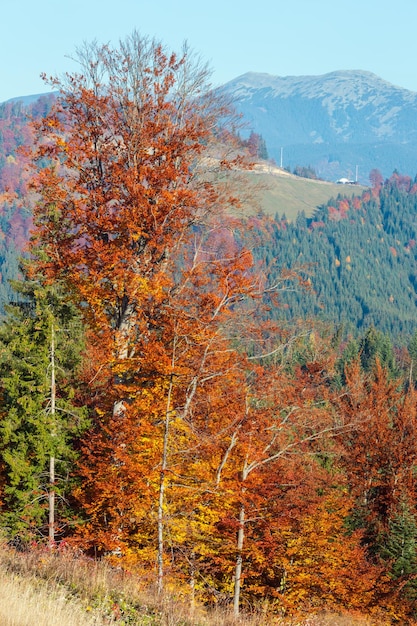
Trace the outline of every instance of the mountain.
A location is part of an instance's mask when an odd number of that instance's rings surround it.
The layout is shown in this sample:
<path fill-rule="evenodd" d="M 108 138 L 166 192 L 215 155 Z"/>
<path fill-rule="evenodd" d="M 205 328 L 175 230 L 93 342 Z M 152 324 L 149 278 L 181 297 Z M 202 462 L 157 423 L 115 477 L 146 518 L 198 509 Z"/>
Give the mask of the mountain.
<path fill-rule="evenodd" d="M 222 89 L 231 96 L 238 112 L 242 114 L 248 129 L 260 134 L 265 139 L 269 156 L 279 163 L 291 169 L 297 165 L 312 166 L 320 177 L 333 181 L 341 177 L 355 178 L 358 170 L 358 180 L 367 185 L 370 169 L 379 169 L 384 177 L 389 177 L 395 169 L 402 173 L 414 176 L 417 171 L 417 93 L 393 85 L 372 73 L 358 70 L 332 72 L 319 76 L 291 76 L 281 77 L 260 73 L 247 73 L 225 84 Z"/>
<path fill-rule="evenodd" d="M 25 96 L 20 96 L 9 99 L 2 103 L 0 105 L 5 104 L 19 102 L 25 106 L 29 106 L 37 101 L 41 98 L 45 98 L 50 99 L 54 94 L 54 92 L 43 92 L 45 93 L 27 95 Z"/>

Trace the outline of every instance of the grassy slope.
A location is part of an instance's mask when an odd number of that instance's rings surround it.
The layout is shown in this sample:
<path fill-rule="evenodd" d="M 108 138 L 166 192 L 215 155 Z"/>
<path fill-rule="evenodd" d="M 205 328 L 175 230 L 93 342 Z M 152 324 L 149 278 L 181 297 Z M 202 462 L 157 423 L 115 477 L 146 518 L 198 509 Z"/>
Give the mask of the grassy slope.
<path fill-rule="evenodd" d="M 110 623 L 100 617 L 88 613 L 77 600 L 70 598 L 70 594 L 66 593 L 55 583 L 49 586 L 33 577 L 25 577 L 7 574 L 0 570 L 0 625 L 5 626 L 34 626 L 66 626 L 70 625 L 85 626 L 101 626 Z"/>
<path fill-rule="evenodd" d="M 338 194 L 349 196 L 361 195 L 365 188 L 359 185 L 343 185 L 298 177 L 276 167 L 265 165 L 258 165 L 255 170 L 246 174 L 256 189 L 255 195 L 262 210 L 266 213 L 273 216 L 278 213 L 280 215 L 285 214 L 288 220 L 293 220 L 300 211 L 304 211 L 307 216 L 311 216 L 317 207 L 326 203 L 332 198 L 336 198 Z M 249 200 L 245 202 L 245 212 L 250 213 L 257 209 Z"/>
<path fill-rule="evenodd" d="M 144 588 L 140 578 L 133 575 L 125 575 L 121 570 L 112 568 L 104 563 L 95 563 L 78 555 L 72 556 L 68 553 L 61 554 L 40 549 L 25 553 L 15 552 L 0 542 L 0 626 L 103 626 L 110 624 L 118 626 L 217 626 L 370 626 L 376 622 L 360 616 L 327 614 L 282 618 L 263 610 L 236 618 L 228 611 L 219 607 L 210 610 L 197 606 L 193 608 L 185 601 L 168 594 L 158 599 L 153 590 Z M 379 626 L 388 626 L 387 622 L 378 621 Z"/>

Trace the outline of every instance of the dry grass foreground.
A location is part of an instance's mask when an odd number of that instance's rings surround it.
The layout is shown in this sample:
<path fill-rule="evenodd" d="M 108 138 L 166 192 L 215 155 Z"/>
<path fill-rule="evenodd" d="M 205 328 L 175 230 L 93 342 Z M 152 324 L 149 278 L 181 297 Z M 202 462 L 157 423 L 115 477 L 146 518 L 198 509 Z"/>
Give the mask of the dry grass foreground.
<path fill-rule="evenodd" d="M 37 549 L 27 553 L 16 552 L 4 546 L 0 546 L 0 626 L 104 626 L 110 624 L 122 626 L 298 626 L 384 626 L 379 622 L 370 621 L 365 618 L 349 616 L 323 615 L 286 619 L 264 611 L 236 618 L 222 609 L 207 611 L 196 608 L 191 612 L 189 605 L 171 595 L 159 600 L 146 589 L 141 589 L 138 580 L 102 563 L 95 563 L 83 557 L 76 558 L 72 555 L 47 552 Z"/>
<path fill-rule="evenodd" d="M 36 578 L 24 578 L 1 571 L 0 576 L 0 625 L 5 626 L 81 626 L 100 625 L 106 623 L 100 617 L 89 615 L 79 602 L 73 600 L 69 601 L 66 593 L 62 590 L 48 588 L 46 584 L 40 585 Z"/>

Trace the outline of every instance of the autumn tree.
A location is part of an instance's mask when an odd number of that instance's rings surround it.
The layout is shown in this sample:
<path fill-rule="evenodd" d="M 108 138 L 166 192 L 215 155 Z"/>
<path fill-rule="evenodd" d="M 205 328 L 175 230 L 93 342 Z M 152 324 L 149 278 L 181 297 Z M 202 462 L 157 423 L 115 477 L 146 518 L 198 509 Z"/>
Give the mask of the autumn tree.
<path fill-rule="evenodd" d="M 381 187 L 384 181 L 384 179 L 380 171 L 376 168 L 375 168 L 370 171 L 369 175 L 369 179 L 373 188 L 377 189 Z"/>
<path fill-rule="evenodd" d="M 33 160 L 39 169 L 33 185 L 40 196 L 35 213 L 35 227 L 32 249 L 34 255 L 40 244 L 47 255 L 45 260 L 38 257 L 36 265 L 52 278 L 63 276 L 78 300 L 83 302 L 85 316 L 93 328 L 99 331 L 101 344 L 107 346 L 117 382 L 129 380 L 125 370 L 138 371 L 143 361 L 138 346 L 145 339 L 156 309 L 163 300 L 171 280 L 170 273 L 174 252 L 190 233 L 190 228 L 225 201 L 213 185 L 204 180 L 198 183 L 198 171 L 220 115 L 227 114 L 220 101 L 207 90 L 208 69 L 185 48 L 181 56 L 167 55 L 160 44 L 141 37 L 135 33 L 114 50 L 93 44 L 78 51 L 80 74 L 68 76 L 66 81 L 53 80 L 52 84 L 62 90 L 58 105 L 39 127 L 41 140 Z M 123 398 L 115 398 L 114 412 L 124 411 Z M 221 165 L 221 154 L 211 160 Z M 120 384 L 116 396 L 124 395 Z"/>
<path fill-rule="evenodd" d="M 185 48 L 180 56 L 167 54 L 161 45 L 135 33 L 114 49 L 93 44 L 78 51 L 80 73 L 51 83 L 62 91 L 55 108 L 38 127 L 39 142 L 33 160 L 36 171 L 33 184 L 38 197 L 31 250 L 35 268 L 52 281 L 62 278 L 88 324 L 96 371 L 91 380 L 101 380 L 102 387 L 92 408 L 95 422 L 85 442 L 79 472 L 84 480 L 75 494 L 87 517 L 80 533 L 83 544 L 97 554 L 116 553 L 148 565 L 156 562 L 159 591 L 163 583 L 167 513 L 174 466 L 179 476 L 178 459 L 188 459 L 182 450 L 187 440 L 199 445 L 190 410 L 198 389 L 209 379 L 230 370 L 227 325 L 239 302 L 259 291 L 259 282 L 251 276 L 252 256 L 229 235 L 234 228 L 224 210 L 237 203 L 214 170 L 228 170 L 242 159 L 229 157 L 222 144 L 219 123 L 230 115 L 222 100 L 207 88 L 208 69 Z"/>
<path fill-rule="evenodd" d="M 362 529 L 363 543 L 371 560 L 375 563 L 383 563 L 387 574 L 397 582 L 388 589 L 379 589 L 381 606 L 391 606 L 410 614 L 414 611 L 413 582 L 415 575 L 415 514 L 416 488 L 415 471 L 417 455 L 416 442 L 416 395 L 412 386 L 406 387 L 399 378 L 393 378 L 388 368 L 383 368 L 377 357 L 372 374 L 365 374 L 356 360 L 346 368 L 347 385 L 341 397 L 341 410 L 345 415 L 354 413 L 359 421 L 355 435 L 345 437 L 343 442 L 345 450 L 341 458 L 354 504 L 349 520 L 350 528 Z"/>
<path fill-rule="evenodd" d="M 244 142 L 251 157 L 259 158 L 266 160 L 268 159 L 268 153 L 265 140 L 261 135 L 251 131 L 251 132 L 247 140 Z"/>
<path fill-rule="evenodd" d="M 251 593 L 270 593 L 274 585 L 279 587 L 283 572 L 284 552 L 279 544 L 280 529 L 290 508 L 308 511 L 318 491 L 326 482 L 326 474 L 319 459 L 331 453 L 334 439 L 353 427 L 353 420 L 340 420 L 333 407 L 329 377 L 334 365 L 332 354 L 320 354 L 321 358 L 295 367 L 294 374 L 284 366 L 263 365 L 261 355 L 250 357 L 246 369 L 245 393 L 241 393 L 239 402 L 234 404 L 235 420 L 229 422 L 229 429 L 223 440 L 223 462 L 219 465 L 218 478 L 226 499 L 224 519 L 217 526 L 224 531 L 229 527 L 236 532 L 233 546 L 233 533 L 223 544 L 228 547 L 222 558 L 226 561 L 234 553 L 233 573 L 229 562 L 229 588 L 232 595 L 235 615 L 239 613 L 241 601 L 241 590 L 245 585 Z M 277 555 L 273 565 L 272 556 Z"/>

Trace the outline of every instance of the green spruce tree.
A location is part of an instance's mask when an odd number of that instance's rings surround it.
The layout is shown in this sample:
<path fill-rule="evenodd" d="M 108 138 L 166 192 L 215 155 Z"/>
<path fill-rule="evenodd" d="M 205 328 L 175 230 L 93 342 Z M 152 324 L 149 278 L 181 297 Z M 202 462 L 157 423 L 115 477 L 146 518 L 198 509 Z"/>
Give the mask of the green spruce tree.
<path fill-rule="evenodd" d="M 75 308 L 61 292 L 58 286 L 45 286 L 34 280 L 14 284 L 20 303 L 7 307 L 7 316 L 0 328 L 0 387 L 1 399 L 0 426 L 0 455 L 2 492 L 1 496 L 0 523 L 6 535 L 24 540 L 49 536 L 50 541 L 60 537 L 64 532 L 71 467 L 76 457 L 73 443 L 86 426 L 85 410 L 76 407 L 75 396 L 76 372 L 80 365 L 83 342 L 83 334 L 79 316 Z"/>
<path fill-rule="evenodd" d="M 396 363 L 394 351 L 392 343 L 389 337 L 380 331 L 371 326 L 362 337 L 360 341 L 359 348 L 360 357 L 362 366 L 365 372 L 369 373 L 373 372 L 377 359 L 382 367 L 387 370 L 391 377 L 395 377 L 399 375 L 398 367 Z"/>
<path fill-rule="evenodd" d="M 417 573 L 417 524 L 415 516 L 411 511 L 407 501 L 403 500 L 400 504 L 399 510 L 392 518 L 389 522 L 388 529 L 388 533 L 380 549 L 380 554 L 383 559 L 391 563 L 391 574 L 394 579 Z"/>

